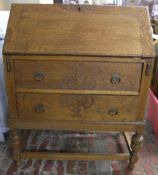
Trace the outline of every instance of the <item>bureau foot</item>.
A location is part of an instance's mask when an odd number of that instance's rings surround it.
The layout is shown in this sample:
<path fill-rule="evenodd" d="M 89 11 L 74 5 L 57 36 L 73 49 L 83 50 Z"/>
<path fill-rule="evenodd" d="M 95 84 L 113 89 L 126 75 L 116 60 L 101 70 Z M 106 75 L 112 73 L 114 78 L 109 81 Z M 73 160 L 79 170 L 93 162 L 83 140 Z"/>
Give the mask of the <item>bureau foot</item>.
<path fill-rule="evenodd" d="M 143 135 L 141 133 L 137 133 L 132 136 L 131 144 L 131 148 L 132 150 L 130 159 L 129 168 L 131 170 L 133 170 L 136 162 L 138 161 L 138 153 L 140 150 L 143 144 Z"/>
<path fill-rule="evenodd" d="M 20 132 L 15 129 L 13 130 L 11 130 L 10 133 L 11 142 L 11 146 L 13 150 L 13 158 L 17 165 L 18 166 L 20 162 L 20 157 L 21 145 L 21 141 Z"/>

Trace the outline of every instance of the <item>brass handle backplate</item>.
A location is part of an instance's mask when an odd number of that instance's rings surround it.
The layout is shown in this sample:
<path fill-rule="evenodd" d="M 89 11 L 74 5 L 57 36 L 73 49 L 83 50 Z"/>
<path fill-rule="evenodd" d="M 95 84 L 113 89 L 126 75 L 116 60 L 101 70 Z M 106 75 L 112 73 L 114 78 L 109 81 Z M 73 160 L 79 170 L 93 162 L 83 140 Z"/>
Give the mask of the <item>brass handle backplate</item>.
<path fill-rule="evenodd" d="M 43 113 L 45 109 L 44 110 L 44 105 L 43 104 L 39 104 L 35 107 L 35 111 L 38 113 Z"/>
<path fill-rule="evenodd" d="M 111 79 L 111 83 L 114 84 L 119 84 L 121 80 L 120 76 L 118 75 L 113 75 Z"/>
<path fill-rule="evenodd" d="M 118 110 L 115 108 L 111 108 L 108 112 L 109 115 L 112 116 L 118 115 Z"/>
<path fill-rule="evenodd" d="M 34 79 L 37 81 L 42 81 L 44 78 L 44 73 L 40 72 L 36 72 L 35 74 L 34 72 Z"/>

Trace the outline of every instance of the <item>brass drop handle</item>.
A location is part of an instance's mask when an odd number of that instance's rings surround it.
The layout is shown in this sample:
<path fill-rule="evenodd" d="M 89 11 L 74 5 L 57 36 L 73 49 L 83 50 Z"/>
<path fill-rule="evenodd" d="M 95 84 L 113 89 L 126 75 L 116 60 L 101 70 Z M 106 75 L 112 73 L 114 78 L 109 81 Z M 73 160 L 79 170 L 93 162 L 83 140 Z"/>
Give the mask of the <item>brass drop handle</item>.
<path fill-rule="evenodd" d="M 110 116 L 114 116 L 118 115 L 118 110 L 116 108 L 113 108 L 109 109 L 108 113 Z"/>
<path fill-rule="evenodd" d="M 44 78 L 44 73 L 42 72 L 38 72 L 34 73 L 34 79 L 37 81 L 42 81 Z"/>
<path fill-rule="evenodd" d="M 114 84 L 119 84 L 121 80 L 120 76 L 118 75 L 113 75 L 111 79 L 111 83 Z"/>
<path fill-rule="evenodd" d="M 35 111 L 38 113 L 43 113 L 45 111 L 44 106 L 43 104 L 39 104 L 35 107 Z"/>

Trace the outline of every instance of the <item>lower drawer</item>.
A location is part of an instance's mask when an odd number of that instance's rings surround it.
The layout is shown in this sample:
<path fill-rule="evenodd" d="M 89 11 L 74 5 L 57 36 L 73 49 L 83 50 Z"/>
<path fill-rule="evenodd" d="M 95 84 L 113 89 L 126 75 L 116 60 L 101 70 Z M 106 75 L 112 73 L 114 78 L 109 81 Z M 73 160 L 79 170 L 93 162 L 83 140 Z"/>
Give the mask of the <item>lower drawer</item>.
<path fill-rule="evenodd" d="M 65 94 L 53 94 L 31 93 L 17 93 L 17 101 L 19 116 L 19 118 L 28 118 L 47 119 L 64 120 L 95 121 L 136 121 L 138 114 L 138 102 L 139 96 L 123 96 L 101 95 L 95 95 Z"/>

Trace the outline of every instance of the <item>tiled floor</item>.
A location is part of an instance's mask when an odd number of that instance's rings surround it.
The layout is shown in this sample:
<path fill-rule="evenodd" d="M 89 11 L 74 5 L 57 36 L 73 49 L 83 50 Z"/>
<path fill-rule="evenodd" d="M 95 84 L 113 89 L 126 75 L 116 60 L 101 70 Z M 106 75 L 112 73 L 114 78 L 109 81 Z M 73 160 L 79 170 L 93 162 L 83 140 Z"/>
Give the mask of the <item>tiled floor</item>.
<path fill-rule="evenodd" d="M 127 167 L 128 163 L 127 161 L 66 161 L 34 160 L 22 160 L 20 166 L 17 168 L 15 164 L 12 160 L 9 153 L 8 144 L 6 143 L 0 143 L 0 175 L 57 175 L 158 175 L 158 137 L 154 135 L 154 134 L 148 122 L 144 135 L 145 141 L 144 146 L 140 153 L 140 158 L 134 170 L 135 171 L 130 172 Z M 64 132 L 50 131 L 38 132 L 32 131 L 27 143 L 27 148 L 34 150 L 34 149 L 43 150 L 43 149 L 59 151 L 67 151 L 71 150 L 73 152 L 97 152 L 101 153 L 108 152 L 125 152 L 128 150 L 124 145 L 124 141 L 121 135 L 117 133 L 107 134 L 109 133 L 97 133 L 93 132 L 89 133 L 81 132 Z"/>

